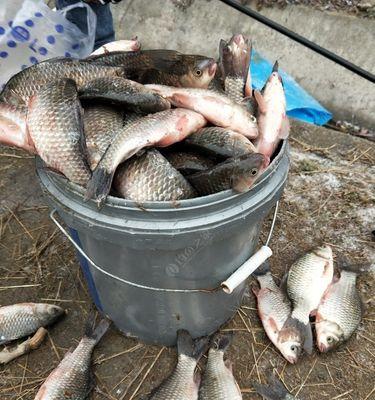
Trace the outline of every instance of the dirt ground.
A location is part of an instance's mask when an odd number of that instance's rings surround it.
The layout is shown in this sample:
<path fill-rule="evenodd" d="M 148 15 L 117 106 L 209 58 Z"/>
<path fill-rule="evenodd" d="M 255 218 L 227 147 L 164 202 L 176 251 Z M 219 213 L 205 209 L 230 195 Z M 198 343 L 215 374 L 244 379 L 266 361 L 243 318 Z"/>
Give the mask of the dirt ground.
<path fill-rule="evenodd" d="M 241 0 L 241 3 L 249 5 L 261 9 L 264 7 L 278 7 L 282 8 L 288 5 L 302 5 L 320 10 L 320 11 L 335 12 L 340 12 L 349 14 L 364 18 L 375 18 L 375 3 L 371 0 Z"/>
<path fill-rule="evenodd" d="M 67 317 L 50 329 L 48 337 L 39 349 L 0 368 L 0 400 L 32 400 L 40 385 L 68 349 L 76 345 L 83 332 L 85 320 L 92 305 L 72 247 L 55 228 L 48 218 L 48 209 L 42 197 L 34 171 L 34 160 L 26 154 L 0 146 L 0 305 L 29 301 L 46 301 L 64 306 L 68 312 Z M 373 143 L 338 132 L 296 124 L 291 135 L 291 169 L 271 245 L 275 253 L 271 262 L 275 277 L 279 279 L 299 254 L 324 241 L 331 244 L 336 255 L 345 255 L 355 263 L 374 265 L 374 238 L 371 232 L 375 229 L 374 178 L 375 151 Z M 348 342 L 333 353 L 304 356 L 296 366 L 288 365 L 268 340 L 259 321 L 253 296 L 249 290 L 242 307 L 233 319 L 222 329 L 234 329 L 235 337 L 227 356 L 234 362 L 234 372 L 246 400 L 260 398 L 253 392 L 252 381 L 265 382 L 267 375 L 274 369 L 292 393 L 305 400 L 338 399 L 366 400 L 375 399 L 375 315 L 374 274 L 369 273 L 359 277 L 358 285 L 365 307 L 365 313 L 359 330 Z M 175 350 L 144 345 L 136 340 L 123 336 L 112 327 L 95 351 L 94 360 L 97 385 L 91 399 L 132 400 L 145 395 L 168 375 L 175 363 Z M 266 234 L 269 221 L 263 229 Z"/>

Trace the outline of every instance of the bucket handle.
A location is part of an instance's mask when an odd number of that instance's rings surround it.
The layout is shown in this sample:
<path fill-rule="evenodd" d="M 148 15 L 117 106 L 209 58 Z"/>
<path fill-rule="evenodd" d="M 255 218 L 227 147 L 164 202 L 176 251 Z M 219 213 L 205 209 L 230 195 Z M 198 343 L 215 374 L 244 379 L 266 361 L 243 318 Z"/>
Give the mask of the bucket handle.
<path fill-rule="evenodd" d="M 209 289 L 182 289 L 160 288 L 152 287 L 143 285 L 126 280 L 110 273 L 99 266 L 87 255 L 55 217 L 57 210 L 53 209 L 50 214 L 50 218 L 57 227 L 72 244 L 79 253 L 96 269 L 102 273 L 114 279 L 131 286 L 146 290 L 162 292 L 185 293 L 210 293 L 222 290 L 226 293 L 229 294 L 245 280 L 267 259 L 272 255 L 272 251 L 268 246 L 269 242 L 271 238 L 275 223 L 278 209 L 279 201 L 277 201 L 270 231 L 265 245 L 240 267 L 226 280 L 220 284 L 217 288 Z"/>

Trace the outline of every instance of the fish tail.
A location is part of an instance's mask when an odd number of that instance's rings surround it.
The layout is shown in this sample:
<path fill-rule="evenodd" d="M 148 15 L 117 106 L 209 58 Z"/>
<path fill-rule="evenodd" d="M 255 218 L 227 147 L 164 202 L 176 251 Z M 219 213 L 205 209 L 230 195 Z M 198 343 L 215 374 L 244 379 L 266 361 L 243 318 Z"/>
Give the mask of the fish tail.
<path fill-rule="evenodd" d="M 211 346 L 212 347 L 218 350 L 224 351 L 225 352 L 226 350 L 230 345 L 233 339 L 233 332 L 228 332 L 230 333 L 222 334 L 218 334 L 214 336 Z"/>
<path fill-rule="evenodd" d="M 178 354 L 179 353 L 198 360 L 204 354 L 207 349 L 208 343 L 208 338 L 203 338 L 196 341 L 193 340 L 190 334 L 187 330 L 179 330 L 177 333 L 178 336 L 177 341 Z"/>
<path fill-rule="evenodd" d="M 270 273 L 270 265 L 269 261 L 266 261 L 258 267 L 252 274 L 253 276 L 258 277 L 265 275 L 269 273 Z"/>
<path fill-rule="evenodd" d="M 94 315 L 90 315 L 88 319 L 86 327 L 85 334 L 86 337 L 95 341 L 95 345 L 98 343 L 107 331 L 111 323 L 110 321 L 104 318 L 100 320 L 99 324 L 95 327 L 95 319 Z"/>
<path fill-rule="evenodd" d="M 306 352 L 306 353 L 311 354 L 313 349 L 313 337 L 311 324 L 308 321 L 306 324 L 298 319 L 291 316 L 290 316 L 285 323 L 283 328 L 285 327 L 289 327 L 294 328 L 299 331 L 301 335 L 303 340 L 303 347 Z"/>
<path fill-rule="evenodd" d="M 268 385 L 264 385 L 257 383 L 253 383 L 253 387 L 254 387 L 258 394 L 269 400 L 275 400 L 284 399 L 288 393 L 286 389 L 282 383 L 272 374 L 269 379 Z"/>
<path fill-rule="evenodd" d="M 101 208 L 106 199 L 111 188 L 112 181 L 114 176 L 114 172 L 110 172 L 103 168 L 99 166 L 94 170 L 91 178 L 88 182 L 84 200 L 87 201 L 93 198 L 98 204 L 98 208 Z"/>

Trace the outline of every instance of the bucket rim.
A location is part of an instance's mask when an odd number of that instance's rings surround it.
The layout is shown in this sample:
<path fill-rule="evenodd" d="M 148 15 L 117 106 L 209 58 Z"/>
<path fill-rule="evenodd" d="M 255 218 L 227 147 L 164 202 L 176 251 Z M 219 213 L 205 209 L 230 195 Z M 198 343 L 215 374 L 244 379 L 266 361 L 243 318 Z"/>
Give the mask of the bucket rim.
<path fill-rule="evenodd" d="M 145 210 L 154 212 L 188 210 L 217 205 L 224 202 L 236 200 L 243 196 L 250 196 L 255 193 L 264 186 L 273 174 L 276 173 L 278 166 L 283 158 L 288 155 L 288 139 L 281 141 L 276 157 L 271 162 L 258 181 L 252 186 L 250 190 L 244 193 L 236 193 L 231 189 L 208 195 L 193 198 L 174 201 L 149 201 L 140 203 L 132 200 L 117 197 L 109 195 L 103 207 L 98 212 L 102 214 L 107 210 L 123 210 L 136 211 Z M 95 200 L 84 201 L 85 188 L 69 181 L 63 176 L 48 170 L 41 158 L 36 156 L 36 171 L 42 186 L 49 192 L 49 194 L 56 198 L 56 195 L 49 190 L 51 185 L 65 195 L 70 194 L 74 196 L 78 201 L 80 200 L 82 206 L 97 209 Z"/>

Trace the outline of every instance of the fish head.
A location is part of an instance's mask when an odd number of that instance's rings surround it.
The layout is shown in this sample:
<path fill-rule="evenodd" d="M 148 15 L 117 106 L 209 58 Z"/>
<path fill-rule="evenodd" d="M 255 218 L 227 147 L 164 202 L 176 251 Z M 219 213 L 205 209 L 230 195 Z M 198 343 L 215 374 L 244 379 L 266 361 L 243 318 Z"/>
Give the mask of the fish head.
<path fill-rule="evenodd" d="M 201 56 L 185 56 L 187 67 L 186 71 L 180 78 L 180 83 L 182 87 L 202 88 L 206 89 L 214 77 L 217 69 L 217 64 L 214 59 Z"/>
<path fill-rule="evenodd" d="M 337 323 L 331 321 L 324 320 L 316 322 L 317 344 L 319 351 L 323 353 L 331 350 L 337 347 L 345 340 L 345 336 L 343 331 Z"/>
<path fill-rule="evenodd" d="M 36 304 L 36 311 L 39 317 L 40 322 L 44 325 L 51 324 L 56 321 L 65 314 L 65 310 L 62 308 L 58 306 L 46 304 Z"/>
<path fill-rule="evenodd" d="M 248 191 L 261 174 L 266 167 L 267 163 L 267 158 L 263 154 L 257 153 L 252 153 L 236 158 L 234 162 L 236 163 L 233 173 L 231 177 L 231 185 L 233 189 L 237 192 L 242 193 Z"/>
<path fill-rule="evenodd" d="M 278 341 L 277 346 L 280 351 L 286 360 L 288 360 L 291 364 L 295 364 L 298 360 L 302 352 L 304 340 L 300 331 L 296 328 L 289 326 L 291 327 L 283 327 L 280 331 L 278 337 Z"/>

